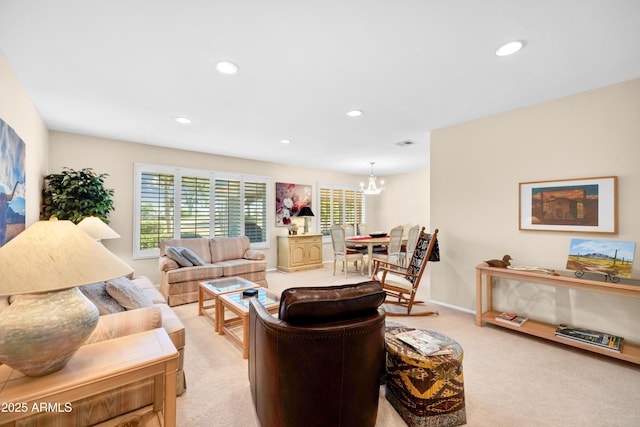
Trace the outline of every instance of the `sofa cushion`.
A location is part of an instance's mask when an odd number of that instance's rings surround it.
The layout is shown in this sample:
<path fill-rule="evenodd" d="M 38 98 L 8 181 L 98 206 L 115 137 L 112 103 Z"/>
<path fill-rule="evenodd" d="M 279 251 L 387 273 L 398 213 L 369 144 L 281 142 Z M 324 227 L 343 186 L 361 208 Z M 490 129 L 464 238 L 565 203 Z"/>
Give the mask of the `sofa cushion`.
<path fill-rule="evenodd" d="M 186 258 L 182 253 L 181 248 L 173 246 L 166 246 L 165 249 L 166 256 L 175 261 L 179 266 L 184 267 L 190 267 L 194 264 Z"/>
<path fill-rule="evenodd" d="M 211 280 L 223 276 L 223 268 L 219 265 L 207 264 L 203 266 L 191 267 L 187 267 L 165 272 L 166 278 L 168 284 L 195 281 Z"/>
<path fill-rule="evenodd" d="M 98 308 L 100 315 L 110 314 L 125 311 L 126 309 L 121 305 L 107 292 L 107 285 L 105 281 L 96 283 L 84 285 L 79 287 L 80 291 Z"/>
<path fill-rule="evenodd" d="M 106 287 L 108 293 L 121 305 L 128 310 L 153 306 L 153 303 L 144 291 L 126 278 L 122 277 L 108 281 Z"/>
<path fill-rule="evenodd" d="M 356 284 L 352 284 L 339 286 L 290 288 L 283 291 L 280 302 L 279 313 L 280 320 L 294 324 L 326 322 L 352 318 L 370 312 L 375 312 L 380 305 L 384 302 L 386 295 L 378 281 L 369 281 Z"/>
<path fill-rule="evenodd" d="M 254 272 L 262 271 L 266 271 L 266 262 L 260 261 L 255 261 L 244 259 L 234 259 L 232 260 L 222 261 L 215 264 L 222 267 L 223 271 L 223 276 L 227 277 L 232 276 L 236 276 Z"/>
<path fill-rule="evenodd" d="M 248 236 L 243 236 L 239 237 L 217 237 L 210 240 L 210 247 L 212 258 L 212 263 L 216 263 L 222 261 L 237 259 L 242 259 L 246 251 L 250 249 L 250 242 Z"/>

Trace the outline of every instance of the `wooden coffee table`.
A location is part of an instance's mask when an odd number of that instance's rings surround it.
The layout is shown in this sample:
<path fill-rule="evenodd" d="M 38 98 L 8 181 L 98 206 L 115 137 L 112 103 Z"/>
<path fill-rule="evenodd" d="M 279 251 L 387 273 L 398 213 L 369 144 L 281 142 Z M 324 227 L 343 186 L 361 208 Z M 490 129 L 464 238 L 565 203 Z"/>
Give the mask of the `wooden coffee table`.
<path fill-rule="evenodd" d="M 259 285 L 239 277 L 229 277 L 206 281 L 199 282 L 198 315 L 203 315 L 209 318 L 214 324 L 215 331 L 219 333 L 219 324 L 218 315 L 222 310 L 217 310 L 219 296 L 228 293 L 259 287 Z M 206 297 L 214 302 L 205 306 L 205 297 Z M 213 312 L 207 311 L 212 309 Z"/>
<path fill-rule="evenodd" d="M 249 317 L 249 300 L 252 298 L 257 298 L 270 314 L 277 313 L 279 308 L 280 296 L 266 288 L 257 288 L 259 295 L 252 297 L 244 297 L 242 291 L 224 294 L 219 296 L 218 301 L 220 305 L 217 311 L 219 323 L 218 326 L 218 333 L 222 335 L 227 334 L 229 338 L 242 348 L 244 360 L 248 358 Z M 225 309 L 227 309 L 236 316 L 227 319 L 225 318 Z M 242 336 L 237 331 L 239 327 L 242 327 Z"/>

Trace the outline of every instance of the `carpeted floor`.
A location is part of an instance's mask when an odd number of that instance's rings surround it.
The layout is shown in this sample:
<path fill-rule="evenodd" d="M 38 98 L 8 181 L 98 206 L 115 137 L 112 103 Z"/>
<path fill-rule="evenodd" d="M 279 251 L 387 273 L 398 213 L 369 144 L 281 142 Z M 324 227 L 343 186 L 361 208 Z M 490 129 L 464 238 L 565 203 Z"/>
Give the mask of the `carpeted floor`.
<path fill-rule="evenodd" d="M 476 327 L 473 315 L 448 308 L 431 306 L 438 309 L 440 316 L 418 317 L 391 317 L 387 319 L 413 327 L 438 331 L 456 340 L 464 350 L 464 369 L 467 421 L 469 426 L 523 427 L 598 426 L 635 427 L 640 425 L 640 367 L 557 344 L 494 326 Z M 177 399 L 177 426 L 182 427 L 247 427 L 258 426 L 250 395 L 247 373 L 247 361 L 241 358 L 241 350 L 225 337 L 215 333 L 212 325 L 206 318 L 197 316 L 197 303 L 173 307 L 186 326 L 185 369 L 188 391 Z M 289 287 L 354 283 L 367 279 L 351 272 L 346 280 L 343 275 L 333 276 L 331 267 L 306 272 L 290 273 L 268 272 L 267 279 L 270 288 L 279 292 Z M 385 399 L 383 385 L 381 389 L 377 423 L 378 427 L 403 426 L 404 422 Z M 426 298 L 428 290 L 421 288 L 421 297 Z"/>

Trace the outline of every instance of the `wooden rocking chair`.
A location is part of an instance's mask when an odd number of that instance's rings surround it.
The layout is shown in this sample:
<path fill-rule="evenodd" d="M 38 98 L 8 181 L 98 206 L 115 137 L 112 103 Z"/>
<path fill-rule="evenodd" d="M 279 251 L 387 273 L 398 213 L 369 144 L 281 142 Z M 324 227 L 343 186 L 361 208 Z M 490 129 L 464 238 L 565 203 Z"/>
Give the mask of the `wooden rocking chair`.
<path fill-rule="evenodd" d="M 437 240 L 438 228 L 430 235 L 424 232 L 426 227 L 422 227 L 413 254 L 406 267 L 376 259 L 374 259 L 375 264 L 373 279 L 379 281 L 387 295 L 386 303 L 406 307 L 406 312 L 399 312 L 387 311 L 387 315 L 394 316 L 402 315 L 425 316 L 439 313 L 434 311 L 411 313 L 413 307 L 417 304 L 423 304 L 424 302 L 415 300 L 415 296 L 424 272 L 429 261 L 439 261 L 439 249 Z"/>

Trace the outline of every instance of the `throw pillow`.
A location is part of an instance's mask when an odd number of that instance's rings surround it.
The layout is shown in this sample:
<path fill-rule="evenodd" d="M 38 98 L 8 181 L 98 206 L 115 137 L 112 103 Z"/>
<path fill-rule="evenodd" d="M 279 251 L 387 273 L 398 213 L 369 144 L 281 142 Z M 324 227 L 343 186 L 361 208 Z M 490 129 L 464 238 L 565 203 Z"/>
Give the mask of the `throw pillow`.
<path fill-rule="evenodd" d="M 132 282 L 126 278 L 122 277 L 108 281 L 106 287 L 108 293 L 121 305 L 128 310 L 130 310 L 145 307 L 152 307 L 153 303 L 149 296 L 140 288 Z"/>
<path fill-rule="evenodd" d="M 125 311 L 126 309 L 116 301 L 113 297 L 108 294 L 105 282 L 100 282 L 84 285 L 79 287 L 80 291 L 98 308 L 100 315 L 115 313 Z"/>
<path fill-rule="evenodd" d="M 184 257 L 189 261 L 195 266 L 201 266 L 205 265 L 205 263 L 203 259 L 193 251 L 191 249 L 184 247 L 179 247 L 181 248 L 176 248 L 180 250 L 182 256 Z"/>
<path fill-rule="evenodd" d="M 190 267 L 194 264 L 186 258 L 181 252 L 180 248 L 172 246 L 166 246 L 164 250 L 166 255 L 170 258 L 177 262 L 178 265 L 182 267 Z"/>

